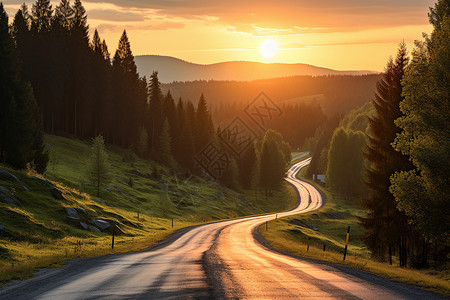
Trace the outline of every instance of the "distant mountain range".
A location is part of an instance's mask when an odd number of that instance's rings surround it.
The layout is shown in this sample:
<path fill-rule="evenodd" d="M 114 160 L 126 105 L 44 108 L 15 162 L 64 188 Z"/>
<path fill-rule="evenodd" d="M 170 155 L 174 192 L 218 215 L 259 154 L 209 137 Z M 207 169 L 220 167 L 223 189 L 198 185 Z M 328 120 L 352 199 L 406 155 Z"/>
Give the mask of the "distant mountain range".
<path fill-rule="evenodd" d="M 226 62 L 204 65 L 187 62 L 183 60 L 167 56 L 149 55 L 135 56 L 135 61 L 140 75 L 149 77 L 153 71 L 158 71 L 159 80 L 163 83 L 169 83 L 175 81 L 215 80 L 251 81 L 252 80 L 285 77 L 300 75 L 310 75 L 314 76 L 321 75 L 355 75 L 374 74 L 379 73 L 374 71 L 340 71 L 299 63 L 293 64 L 271 63 L 263 63 L 243 61 L 238 61 Z"/>

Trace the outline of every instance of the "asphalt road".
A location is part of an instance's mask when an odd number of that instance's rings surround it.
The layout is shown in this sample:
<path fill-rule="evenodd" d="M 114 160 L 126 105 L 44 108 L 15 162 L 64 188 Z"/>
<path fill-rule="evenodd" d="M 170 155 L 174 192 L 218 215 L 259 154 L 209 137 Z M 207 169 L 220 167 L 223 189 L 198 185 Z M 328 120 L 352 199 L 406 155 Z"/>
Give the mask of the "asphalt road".
<path fill-rule="evenodd" d="M 447 299 L 445 297 L 405 284 L 382 278 L 360 271 L 325 263 L 291 257 L 271 250 L 260 244 L 255 238 L 257 227 L 267 221 L 275 218 L 275 214 L 253 217 L 204 225 L 181 231 L 159 245 L 148 250 L 129 254 L 110 255 L 96 258 L 75 259 L 68 262 L 66 268 L 42 270 L 32 279 L 13 282 L 8 286 L 0 288 L 0 299 L 168 299 L 206 299 L 213 298 L 273 299 L 306 298 L 325 299 Z M 324 204 L 321 195 L 309 184 L 295 179 L 295 174 L 302 167 L 308 164 L 309 160 L 294 165 L 289 171 L 286 179 L 296 188 L 301 198 L 296 208 L 288 212 L 279 213 L 278 217 L 304 212 L 320 208 Z"/>

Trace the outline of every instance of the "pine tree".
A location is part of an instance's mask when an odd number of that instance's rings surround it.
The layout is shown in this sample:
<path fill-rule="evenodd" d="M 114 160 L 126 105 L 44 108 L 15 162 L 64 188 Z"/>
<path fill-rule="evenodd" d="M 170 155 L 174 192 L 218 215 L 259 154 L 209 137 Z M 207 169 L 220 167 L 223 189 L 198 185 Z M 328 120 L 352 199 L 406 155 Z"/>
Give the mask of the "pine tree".
<path fill-rule="evenodd" d="M 174 168 L 175 164 L 174 159 L 172 153 L 171 145 L 170 126 L 167 118 L 164 119 L 164 120 L 162 129 L 159 138 L 159 152 L 160 162 L 167 166 L 171 168 Z"/>
<path fill-rule="evenodd" d="M 195 131 L 196 144 L 200 150 L 202 148 L 208 143 L 212 140 L 214 133 L 214 127 L 212 121 L 211 116 L 208 110 L 207 104 L 203 94 L 202 94 L 197 105 L 195 121 L 196 123 L 196 133 Z"/>
<path fill-rule="evenodd" d="M 291 151 L 289 145 L 285 143 L 280 133 L 270 129 L 267 130 L 262 142 L 260 156 L 260 165 L 259 169 L 260 173 L 260 185 L 266 190 L 266 195 L 272 193 L 272 190 L 279 186 L 285 175 L 286 168 L 290 160 L 290 153 Z"/>
<path fill-rule="evenodd" d="M 71 29 L 73 25 L 74 14 L 74 10 L 71 6 L 69 0 L 61 0 L 59 4 L 55 7 L 55 12 L 54 19 L 57 24 L 63 28 L 67 30 Z"/>
<path fill-rule="evenodd" d="M 252 144 L 245 150 L 241 158 L 240 156 L 238 167 L 239 166 L 240 183 L 244 189 L 248 189 L 252 187 L 252 180 L 254 176 L 255 170 L 257 166 L 257 158 L 254 143 L 250 143 Z"/>
<path fill-rule="evenodd" d="M 397 209 L 395 199 L 389 191 L 390 182 L 389 178 L 396 171 L 411 169 L 411 164 L 407 157 L 395 151 L 391 145 L 399 131 L 398 127 L 394 124 L 394 120 L 401 116 L 399 102 L 403 99 L 401 81 L 408 62 L 407 52 L 405 44 L 401 42 L 395 60 L 390 59 L 387 65 L 385 73 L 377 85 L 377 92 L 373 103 L 376 112 L 374 116 L 369 118 L 369 130 L 367 147 L 364 156 L 370 163 L 366 169 L 366 182 L 369 193 L 368 197 L 362 200 L 362 205 L 368 212 L 367 217 L 361 219 L 361 224 L 366 230 L 363 240 L 376 259 L 385 260 L 387 254 L 392 262 L 392 254 L 396 249 L 400 254 L 400 265 L 406 267 L 406 257 L 405 253 L 408 233 L 411 231 L 404 214 Z"/>
<path fill-rule="evenodd" d="M 51 25 L 53 10 L 49 0 L 38 0 L 32 5 L 32 9 L 31 30 L 35 33 L 46 32 L 51 29 Z"/>
<path fill-rule="evenodd" d="M 434 28 L 432 34 L 423 42 L 417 42 L 413 55 L 412 61 L 405 74 L 403 92 L 404 100 L 400 103 L 401 111 L 405 114 L 394 122 L 402 129 L 393 145 L 396 150 L 404 154 L 409 155 L 414 166 L 413 170 L 398 171 L 391 179 L 391 190 L 397 201 L 400 209 L 406 213 L 410 221 L 415 224 L 428 241 L 434 243 L 436 248 L 442 248 L 440 257 L 443 264 L 448 260 L 450 225 L 448 221 L 450 202 L 450 119 L 449 115 L 450 105 L 450 0 L 439 0 L 431 10 L 429 16 L 430 22 Z"/>
<path fill-rule="evenodd" d="M 91 148 L 91 152 L 87 165 L 86 173 L 87 177 L 94 186 L 98 197 L 100 196 L 100 189 L 105 185 L 111 181 L 112 177 L 110 171 L 111 166 L 108 160 L 108 156 L 105 148 L 104 139 L 102 135 L 100 135 L 93 139 L 93 144 Z"/>
<path fill-rule="evenodd" d="M 150 77 L 149 88 L 149 94 L 150 98 L 149 103 L 149 108 L 147 124 L 148 131 L 150 138 L 150 144 L 153 152 L 152 155 L 155 159 L 157 156 L 156 152 L 159 146 L 158 143 L 158 138 L 161 132 L 164 118 L 163 114 L 162 99 L 163 98 L 158 77 L 158 72 L 154 71 Z"/>
<path fill-rule="evenodd" d="M 137 135 L 139 127 L 143 125 L 144 121 L 144 114 L 146 107 L 147 95 L 146 91 L 147 87 L 146 83 L 142 82 L 139 77 L 128 37 L 126 31 L 124 30 L 120 39 L 118 47 L 113 60 L 113 67 L 115 72 L 114 87 L 118 90 L 114 93 L 119 114 L 128 121 L 117 128 L 120 144 L 123 146 L 129 146 L 137 140 Z"/>
<path fill-rule="evenodd" d="M 0 161 L 5 162 L 16 168 L 24 168 L 26 164 L 35 161 L 38 165 L 38 172 L 44 172 L 47 164 L 48 158 L 44 149 L 40 124 L 40 117 L 31 87 L 21 77 L 21 66 L 15 49 L 13 40 L 9 32 L 8 17 L 3 7 L 3 3 L 0 3 L 0 64 L 2 67 L 0 73 Z"/>

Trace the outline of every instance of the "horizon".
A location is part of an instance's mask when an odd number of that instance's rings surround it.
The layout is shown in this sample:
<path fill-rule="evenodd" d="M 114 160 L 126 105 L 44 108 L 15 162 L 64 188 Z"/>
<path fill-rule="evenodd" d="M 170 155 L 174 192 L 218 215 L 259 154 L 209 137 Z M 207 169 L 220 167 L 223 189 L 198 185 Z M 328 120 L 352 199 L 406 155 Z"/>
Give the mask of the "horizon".
<path fill-rule="evenodd" d="M 315 3 L 282 1 L 275 6 L 269 1 L 253 4 L 243 1 L 237 1 L 226 5 L 214 1 L 206 3 L 200 0 L 185 2 L 144 1 L 98 0 L 87 0 L 82 2 L 87 12 L 91 37 L 95 28 L 99 31 L 101 38 L 106 40 L 110 52 L 114 53 L 121 33 L 125 28 L 129 36 L 134 56 L 149 55 L 171 56 L 192 63 L 205 65 L 231 61 L 245 61 L 265 63 L 306 64 L 337 70 L 366 70 L 382 72 L 389 57 L 395 55 L 398 44 L 404 40 L 410 52 L 413 48 L 414 41 L 422 39 L 422 32 L 431 33 L 431 27 L 426 16 L 434 2 L 430 0 L 398 1 L 394 2 L 373 0 L 360 3 L 350 0 L 336 2 L 329 0 Z M 23 1 L 30 7 L 34 1 L 11 0 L 3 4 L 11 20 Z M 273 42 L 272 49 L 261 49 L 266 42 Z M 50 1 L 54 8 L 60 1 Z"/>
<path fill-rule="evenodd" d="M 164 57 L 174 59 L 181 61 L 185 63 L 203 66 L 207 66 L 220 64 L 227 63 L 237 63 L 242 62 L 247 63 L 255 63 L 268 64 L 266 65 L 272 64 L 277 65 L 275 64 L 286 65 L 306 65 L 319 68 L 328 69 L 335 71 L 357 71 L 362 72 L 366 71 L 369 72 L 373 72 L 367 74 L 382 73 L 383 71 L 370 70 L 354 69 L 346 69 L 344 70 L 334 69 L 324 66 L 317 65 L 313 65 L 308 63 L 296 62 L 292 63 L 288 62 L 262 62 L 258 61 L 238 60 L 233 60 L 221 61 L 209 63 L 198 63 L 185 60 L 177 57 L 165 55 L 153 54 L 142 54 L 140 55 L 135 55 L 135 57 L 155 56 L 160 57 Z"/>

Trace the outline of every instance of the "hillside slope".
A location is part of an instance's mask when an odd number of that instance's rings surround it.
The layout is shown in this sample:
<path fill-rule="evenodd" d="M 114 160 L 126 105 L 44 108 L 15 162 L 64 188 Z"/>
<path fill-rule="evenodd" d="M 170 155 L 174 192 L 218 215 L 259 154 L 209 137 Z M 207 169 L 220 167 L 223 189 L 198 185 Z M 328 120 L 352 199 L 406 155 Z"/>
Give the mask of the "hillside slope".
<path fill-rule="evenodd" d="M 204 222 L 272 211 L 286 209 L 295 204 L 295 195 L 289 196 L 290 191 L 285 187 L 273 198 L 255 197 L 255 191 L 241 194 L 223 187 L 215 182 L 211 182 L 195 176 L 185 176 L 177 177 L 158 164 L 137 158 L 129 151 L 115 147 L 109 148 L 108 153 L 112 167 L 113 181 L 101 191 L 100 197 L 92 196 L 93 190 L 85 175 L 85 167 L 90 148 L 89 143 L 46 134 L 45 141 L 50 153 L 50 161 L 45 177 L 35 174 L 31 171 L 16 171 L 0 164 L 0 281 L 30 276 L 35 268 L 56 264 L 73 257 L 99 255 L 109 253 L 142 249 L 166 237 L 177 229 Z M 111 250 L 111 236 L 113 227 L 118 235 L 115 241 L 117 247 Z"/>

